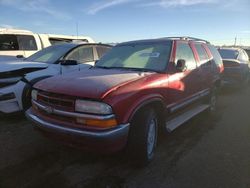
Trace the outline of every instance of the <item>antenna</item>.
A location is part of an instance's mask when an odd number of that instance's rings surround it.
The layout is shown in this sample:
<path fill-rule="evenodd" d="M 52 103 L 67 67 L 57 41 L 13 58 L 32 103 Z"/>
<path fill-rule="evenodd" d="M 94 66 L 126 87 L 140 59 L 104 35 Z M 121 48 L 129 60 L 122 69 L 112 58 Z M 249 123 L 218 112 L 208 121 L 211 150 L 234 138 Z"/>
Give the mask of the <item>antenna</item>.
<path fill-rule="evenodd" d="M 236 46 L 237 42 L 237 36 L 235 37 L 234 46 Z"/>

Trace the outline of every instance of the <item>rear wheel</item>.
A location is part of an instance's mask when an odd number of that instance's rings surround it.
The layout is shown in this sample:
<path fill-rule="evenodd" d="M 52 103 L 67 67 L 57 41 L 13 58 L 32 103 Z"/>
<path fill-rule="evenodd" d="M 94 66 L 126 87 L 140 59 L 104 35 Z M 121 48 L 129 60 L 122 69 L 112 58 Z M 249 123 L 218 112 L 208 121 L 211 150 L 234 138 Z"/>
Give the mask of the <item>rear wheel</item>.
<path fill-rule="evenodd" d="M 128 145 L 129 153 L 130 156 L 137 165 L 143 166 L 150 162 L 153 159 L 157 142 L 158 133 L 158 128 L 159 122 L 158 117 L 155 111 L 151 108 L 146 108 L 136 114 L 131 123 L 131 127 L 129 137 L 129 141 Z"/>

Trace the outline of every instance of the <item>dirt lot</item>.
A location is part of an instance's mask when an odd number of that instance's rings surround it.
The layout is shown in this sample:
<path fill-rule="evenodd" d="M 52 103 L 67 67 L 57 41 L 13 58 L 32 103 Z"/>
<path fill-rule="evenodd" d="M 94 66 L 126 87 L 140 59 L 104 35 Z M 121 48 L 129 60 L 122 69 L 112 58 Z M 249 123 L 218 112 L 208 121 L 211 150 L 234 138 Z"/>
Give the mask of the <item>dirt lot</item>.
<path fill-rule="evenodd" d="M 135 168 L 126 159 L 122 153 L 110 156 L 102 156 L 64 147 L 58 144 L 44 138 L 38 133 L 34 131 L 29 123 L 23 116 L 19 115 L 12 117 L 1 117 L 0 124 L 0 187 L 88 187 L 101 187 L 110 188 L 123 187 L 130 188 L 145 187 L 149 188 L 153 187 L 196 188 L 212 188 L 250 188 L 250 89 L 236 92 L 223 93 L 220 98 L 218 113 L 214 118 L 209 118 L 205 112 L 184 125 L 171 134 L 162 139 L 159 145 L 155 159 L 148 167 L 142 168 Z"/>

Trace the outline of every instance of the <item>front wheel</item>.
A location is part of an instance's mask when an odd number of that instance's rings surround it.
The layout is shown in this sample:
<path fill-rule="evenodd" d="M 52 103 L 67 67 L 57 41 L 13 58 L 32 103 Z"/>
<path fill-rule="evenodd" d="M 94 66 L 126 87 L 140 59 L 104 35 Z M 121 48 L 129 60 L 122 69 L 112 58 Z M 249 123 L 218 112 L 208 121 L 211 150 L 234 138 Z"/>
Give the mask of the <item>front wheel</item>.
<path fill-rule="evenodd" d="M 131 128 L 129 136 L 128 147 L 130 156 L 137 165 L 143 166 L 150 162 L 153 159 L 157 142 L 158 132 L 158 128 L 159 122 L 158 117 L 156 113 L 153 109 L 150 108 L 146 108 L 136 114 L 131 123 Z"/>

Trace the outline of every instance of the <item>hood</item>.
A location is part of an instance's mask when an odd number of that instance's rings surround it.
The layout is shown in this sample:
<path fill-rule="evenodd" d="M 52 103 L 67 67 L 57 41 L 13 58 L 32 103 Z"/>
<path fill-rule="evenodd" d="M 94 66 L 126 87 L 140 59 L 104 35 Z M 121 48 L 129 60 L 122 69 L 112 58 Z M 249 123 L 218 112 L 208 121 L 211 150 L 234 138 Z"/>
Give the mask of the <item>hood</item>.
<path fill-rule="evenodd" d="M 20 61 L 10 61 L 8 62 L 1 62 L 0 65 L 0 73 L 7 72 L 24 69 L 31 69 L 35 68 L 33 69 L 40 68 L 47 68 L 49 65 L 45 63 L 34 62 Z"/>
<path fill-rule="evenodd" d="M 113 88 L 118 86 L 141 78 L 153 73 L 143 73 L 135 71 L 123 70 L 113 69 L 109 69 L 91 68 L 93 69 L 88 69 L 77 72 L 71 73 L 66 74 L 62 76 L 57 76 L 43 80 L 37 83 L 34 87 L 41 90 L 49 92 L 79 97 L 82 98 L 101 99 L 105 93 Z"/>

